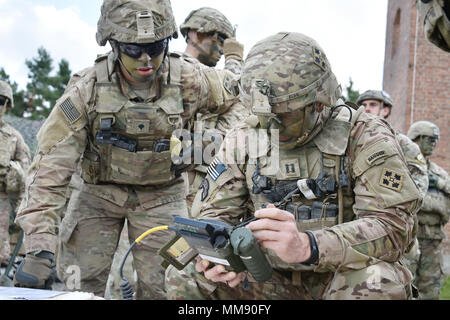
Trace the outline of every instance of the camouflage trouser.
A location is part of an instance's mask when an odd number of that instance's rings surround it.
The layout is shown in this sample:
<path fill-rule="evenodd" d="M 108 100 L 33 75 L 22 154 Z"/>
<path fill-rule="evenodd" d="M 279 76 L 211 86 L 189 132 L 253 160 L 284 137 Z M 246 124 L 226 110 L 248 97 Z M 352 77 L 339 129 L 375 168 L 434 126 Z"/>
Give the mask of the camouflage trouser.
<path fill-rule="evenodd" d="M 208 280 L 201 274 L 195 271 L 194 263 L 189 264 L 182 272 L 171 266 L 166 269 L 166 291 L 169 299 L 190 300 L 208 299 L 221 300 L 239 299 L 244 300 L 256 299 L 283 300 L 314 300 L 318 299 L 335 300 L 369 300 L 384 299 L 391 300 L 395 299 L 400 300 L 411 299 L 411 274 L 406 268 L 397 263 L 393 264 L 384 262 L 380 262 L 364 269 L 332 273 L 318 273 L 311 271 L 303 271 L 295 274 L 287 271 L 274 271 L 272 278 L 265 283 L 250 282 L 250 289 L 244 290 L 241 285 L 236 288 L 231 288 L 222 283 L 214 283 Z"/>
<path fill-rule="evenodd" d="M 11 250 L 10 249 L 10 239 L 9 232 L 10 216 L 12 213 L 12 208 L 8 198 L 7 194 L 0 192 L 0 263 L 7 264 L 9 259 Z"/>
<path fill-rule="evenodd" d="M 415 282 L 414 282 L 419 292 L 419 299 L 423 299 L 427 300 L 432 299 L 439 299 L 440 291 L 444 281 L 443 271 L 441 265 L 442 259 L 441 244 L 442 240 L 436 240 L 419 238 L 419 243 L 421 254 L 418 261 Z"/>
<path fill-rule="evenodd" d="M 68 206 L 67 212 L 61 224 L 59 233 L 60 239 L 57 266 L 58 277 L 65 283 L 68 290 L 78 290 L 92 292 L 98 296 L 104 296 L 107 281 L 114 255 L 118 245 L 120 235 L 126 218 L 128 226 L 128 233 L 130 243 L 147 230 L 154 227 L 171 224 L 173 215 L 187 215 L 187 211 L 184 196 L 184 186 L 175 185 L 170 187 L 162 188 L 157 191 L 158 197 L 162 197 L 163 204 L 146 209 L 142 208 L 134 191 L 130 191 L 127 202 L 121 206 L 100 198 L 85 190 L 84 186 L 79 190 L 74 190 Z M 141 241 L 132 251 L 134 265 L 137 272 L 137 279 L 136 299 L 165 299 L 166 295 L 164 291 L 164 270 L 160 265 L 162 258 L 156 254 L 158 249 L 175 235 L 169 231 L 159 231 Z M 78 267 L 80 278 L 78 287 L 74 275 Z"/>

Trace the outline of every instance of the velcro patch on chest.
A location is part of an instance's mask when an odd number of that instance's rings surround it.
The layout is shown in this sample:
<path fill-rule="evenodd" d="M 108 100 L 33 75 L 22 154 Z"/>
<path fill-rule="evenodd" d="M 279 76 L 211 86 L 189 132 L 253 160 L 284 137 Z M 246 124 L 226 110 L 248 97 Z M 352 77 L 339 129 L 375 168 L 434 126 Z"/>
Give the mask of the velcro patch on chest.
<path fill-rule="evenodd" d="M 214 181 L 216 181 L 223 172 L 227 170 L 226 166 L 217 158 L 215 158 L 211 163 L 207 170 L 207 172 Z"/>
<path fill-rule="evenodd" d="M 70 98 L 68 98 L 60 104 L 60 108 L 63 113 L 69 122 L 71 124 L 72 124 L 78 120 L 81 116 L 80 112 L 77 109 L 72 102 Z"/>
<path fill-rule="evenodd" d="M 382 186 L 399 192 L 402 188 L 404 179 L 404 175 L 389 169 L 383 168 L 383 169 L 379 183 Z"/>

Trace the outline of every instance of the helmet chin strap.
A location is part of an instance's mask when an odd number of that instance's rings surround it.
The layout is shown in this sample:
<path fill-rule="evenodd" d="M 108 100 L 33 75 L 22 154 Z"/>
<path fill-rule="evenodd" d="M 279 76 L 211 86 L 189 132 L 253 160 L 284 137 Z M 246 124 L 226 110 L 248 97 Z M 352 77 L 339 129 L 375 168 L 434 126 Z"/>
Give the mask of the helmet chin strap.
<path fill-rule="evenodd" d="M 319 133 L 322 128 L 323 121 L 319 122 L 320 114 L 320 113 L 317 114 L 314 125 L 306 132 L 305 133 L 306 127 L 306 125 L 309 120 L 306 116 L 306 110 L 308 106 L 303 109 L 304 125 L 302 126 L 301 135 L 297 140 L 294 147 L 298 147 L 309 142 L 310 141 Z M 312 107 L 313 109 L 312 113 L 317 113 L 315 109 L 315 103 Z"/>

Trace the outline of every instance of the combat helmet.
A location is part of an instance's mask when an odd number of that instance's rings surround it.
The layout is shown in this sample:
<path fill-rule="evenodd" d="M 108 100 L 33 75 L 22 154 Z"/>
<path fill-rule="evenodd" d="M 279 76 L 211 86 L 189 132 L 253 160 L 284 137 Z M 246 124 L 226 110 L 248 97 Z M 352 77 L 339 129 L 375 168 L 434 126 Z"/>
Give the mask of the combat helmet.
<path fill-rule="evenodd" d="M 420 136 L 428 136 L 436 138 L 438 140 L 440 136 L 439 127 L 433 123 L 428 121 L 422 120 L 424 121 L 418 121 L 412 124 L 408 131 L 407 136 L 413 141 Z"/>
<path fill-rule="evenodd" d="M 149 43 L 156 42 L 171 37 L 177 38 L 177 29 L 170 2 L 169 0 L 104 0 L 101 9 L 101 14 L 97 26 L 96 40 L 100 46 L 104 46 L 108 40 L 112 40 L 124 43 Z"/>
<path fill-rule="evenodd" d="M 392 108 L 393 104 L 393 101 L 390 95 L 386 92 L 381 90 L 382 91 L 376 90 L 368 90 L 363 93 L 357 98 L 356 104 L 360 106 L 361 105 L 363 101 L 371 99 L 376 100 L 383 102 L 385 106 L 390 107 Z"/>
<path fill-rule="evenodd" d="M 296 99 L 295 109 L 301 109 L 315 102 L 320 102 L 327 106 L 333 106 L 341 94 L 341 89 L 332 70 L 326 55 L 316 41 L 300 33 L 281 32 L 258 42 L 250 51 L 244 63 L 240 84 L 242 96 L 246 102 L 253 105 L 253 113 L 257 114 L 265 109 L 274 113 L 281 113 L 294 111 L 286 102 Z M 266 101 L 255 102 L 255 94 Z"/>
<path fill-rule="evenodd" d="M 416 6 L 420 16 L 420 20 L 423 25 L 425 36 L 430 42 L 445 51 L 450 52 L 450 4 L 448 0 L 416 0 Z"/>
<path fill-rule="evenodd" d="M 5 97 L 9 99 L 11 109 L 14 105 L 14 102 L 12 89 L 10 85 L 7 82 L 0 80 L 0 95 Z"/>
<path fill-rule="evenodd" d="M 205 33 L 216 32 L 222 35 L 223 38 L 230 38 L 234 36 L 234 29 L 231 23 L 222 13 L 217 10 L 213 8 L 207 7 L 203 7 L 192 11 L 190 13 L 180 27 L 180 31 L 185 39 L 188 33 L 191 29 L 196 31 L 200 33 Z"/>

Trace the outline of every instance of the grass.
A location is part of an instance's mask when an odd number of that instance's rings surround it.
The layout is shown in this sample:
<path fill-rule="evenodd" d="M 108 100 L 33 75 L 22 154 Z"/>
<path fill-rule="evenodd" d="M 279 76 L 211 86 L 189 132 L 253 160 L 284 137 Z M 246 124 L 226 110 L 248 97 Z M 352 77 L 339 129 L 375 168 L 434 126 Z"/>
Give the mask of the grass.
<path fill-rule="evenodd" d="M 444 284 L 441 290 L 440 296 L 440 300 L 450 300 L 450 276 L 446 277 Z"/>

